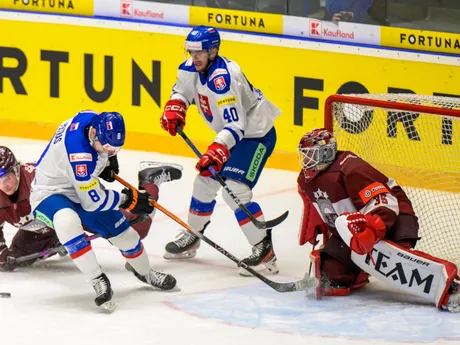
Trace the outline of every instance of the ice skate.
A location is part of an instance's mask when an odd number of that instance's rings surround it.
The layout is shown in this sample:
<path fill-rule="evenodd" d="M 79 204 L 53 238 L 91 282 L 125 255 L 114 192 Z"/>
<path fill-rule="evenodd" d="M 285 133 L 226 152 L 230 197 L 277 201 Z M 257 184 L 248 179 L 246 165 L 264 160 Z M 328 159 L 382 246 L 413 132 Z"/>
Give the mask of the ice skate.
<path fill-rule="evenodd" d="M 116 304 L 112 301 L 113 291 L 109 280 L 106 275 L 103 273 L 91 281 L 93 287 L 96 293 L 95 304 L 100 307 L 109 312 L 113 312 L 116 308 Z"/>
<path fill-rule="evenodd" d="M 165 291 L 180 291 L 180 289 L 176 287 L 177 281 L 173 276 L 169 274 L 155 271 L 152 267 L 147 275 L 142 275 L 135 271 L 135 270 L 128 262 L 124 265 L 126 269 L 131 272 L 141 281 L 157 289 Z"/>
<path fill-rule="evenodd" d="M 181 230 L 182 231 L 176 236 L 176 240 L 172 242 L 167 243 L 165 249 L 164 258 L 169 260 L 176 259 L 190 259 L 196 257 L 196 251 L 200 246 L 200 241 L 198 237 L 190 231 L 186 230 Z"/>
<path fill-rule="evenodd" d="M 451 286 L 449 290 L 449 297 L 446 306 L 442 309 L 446 309 L 450 312 L 452 312 L 456 313 L 460 312 L 460 283 L 457 281 L 453 281 Z"/>
<path fill-rule="evenodd" d="M 176 240 L 172 242 L 167 243 L 165 250 L 164 258 L 170 260 L 179 259 L 190 259 L 195 257 L 197 249 L 200 247 L 200 240 L 195 234 L 188 230 L 181 230 L 181 232 L 176 236 Z M 204 234 L 204 231 L 210 223 L 210 221 L 208 221 L 200 232 Z"/>
<path fill-rule="evenodd" d="M 262 241 L 255 245 L 252 249 L 253 254 L 246 258 L 241 261 L 256 271 L 263 274 L 267 274 L 271 275 L 278 274 L 279 270 L 276 264 L 277 259 L 275 254 L 273 248 L 271 237 L 271 230 L 267 230 L 267 235 Z M 252 276 L 249 272 L 244 269 L 245 268 L 240 267 L 239 274 L 243 276 Z"/>
<path fill-rule="evenodd" d="M 142 161 L 139 166 L 139 174 L 138 172 L 139 185 L 142 185 L 146 183 L 152 183 L 158 186 L 165 182 L 168 182 L 180 179 L 182 175 L 183 166 L 172 163 L 166 163 L 147 161 Z"/>

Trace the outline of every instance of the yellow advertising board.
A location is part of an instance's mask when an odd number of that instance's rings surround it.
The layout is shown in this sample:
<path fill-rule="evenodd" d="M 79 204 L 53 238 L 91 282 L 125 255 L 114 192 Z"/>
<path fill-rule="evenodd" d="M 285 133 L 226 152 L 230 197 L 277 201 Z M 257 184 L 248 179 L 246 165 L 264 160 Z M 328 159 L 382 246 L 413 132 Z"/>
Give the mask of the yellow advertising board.
<path fill-rule="evenodd" d="M 283 16 L 281 15 L 256 12 L 251 12 L 232 10 L 217 8 L 198 7 L 190 6 L 190 26 L 207 25 L 219 28 L 244 31 L 278 34 L 283 34 Z"/>
<path fill-rule="evenodd" d="M 35 12 L 45 12 L 70 15 L 75 15 L 94 16 L 94 5 L 93 0 L 2 0 L 0 3 L 0 9 L 5 9 Z"/>
<path fill-rule="evenodd" d="M 164 103 L 169 99 L 179 65 L 184 59 L 184 36 L 157 32 L 133 31 L 133 25 L 127 30 L 76 25 L 0 20 L 0 31 L 10 33 L 0 38 L 0 135 L 47 139 L 52 135 L 58 124 L 83 109 L 93 109 L 97 111 L 119 111 L 125 116 L 128 130 L 127 148 L 193 156 L 193 153 L 179 137 L 171 137 L 160 128 L 159 120 Z M 298 170 L 296 149 L 301 136 L 307 131 L 324 125 L 324 102 L 329 95 L 337 93 L 381 93 L 411 91 L 425 95 L 442 94 L 460 95 L 460 67 L 339 53 L 243 42 L 227 41 L 224 34 L 220 54 L 238 62 L 250 82 L 284 112 L 276 121 L 278 142 L 268 166 Z M 198 114 L 195 106 L 191 106 L 187 115 L 186 132 L 202 151 L 211 143 L 215 135 Z M 89 25 L 98 25 L 96 20 L 84 19 Z"/>
<path fill-rule="evenodd" d="M 427 51 L 443 53 L 447 53 L 460 54 L 460 34 L 439 32 L 391 27 L 381 27 L 381 40 L 380 44 L 383 46 L 390 47 Z"/>

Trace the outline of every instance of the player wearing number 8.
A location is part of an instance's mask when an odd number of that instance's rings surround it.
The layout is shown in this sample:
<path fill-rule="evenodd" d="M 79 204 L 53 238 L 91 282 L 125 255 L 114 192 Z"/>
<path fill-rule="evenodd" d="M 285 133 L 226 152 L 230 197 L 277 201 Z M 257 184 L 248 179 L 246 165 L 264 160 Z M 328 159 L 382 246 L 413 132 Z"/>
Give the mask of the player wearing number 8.
<path fill-rule="evenodd" d="M 214 27 L 200 26 L 191 30 L 185 41 L 185 48 L 190 57 L 179 66 L 177 80 L 174 86 L 171 98 L 166 104 L 160 120 L 162 128 L 175 137 L 177 126 L 184 127 L 186 123 L 186 112 L 189 106 L 195 103 L 200 114 L 207 125 L 216 132 L 216 137 L 196 165 L 199 174 L 196 178 L 189 211 L 188 224 L 202 232 L 210 219 L 216 202 L 215 198 L 221 186 L 217 181 L 211 178 L 211 172 L 207 169 L 211 166 L 225 178 L 228 186 L 255 217 L 263 220 L 263 214 L 259 205 L 252 201 L 252 189 L 256 184 L 267 159 L 273 151 L 276 141 L 274 121 L 280 114 L 280 110 L 272 103 L 264 97 L 263 93 L 252 85 L 245 76 L 237 63 L 219 55 L 219 51 L 221 40 L 218 32 Z M 224 191 L 223 198 L 233 211 L 240 226 L 253 248 L 253 255 L 243 260 L 246 264 L 271 273 L 277 273 L 276 260 L 272 245 L 270 231 L 258 230 Z M 185 232 L 178 240 L 167 244 L 165 258 L 187 258 L 194 257 L 199 244 L 198 238 L 189 232 Z"/>
<path fill-rule="evenodd" d="M 145 190 L 141 191 L 125 189 L 120 192 L 106 188 L 100 183 L 99 176 L 109 177 L 106 169 L 115 169 L 117 173 L 119 168 L 110 165 L 109 157 L 115 155 L 125 143 L 125 124 L 121 114 L 114 112 L 106 112 L 99 114 L 92 111 L 83 111 L 61 124 L 36 164 L 36 173 L 30 198 L 31 207 L 36 218 L 55 230 L 60 242 L 64 245 L 72 260 L 91 282 L 96 292 L 95 304 L 110 311 L 116 306 L 111 301 L 113 293 L 109 280 L 102 270 L 84 233 L 82 225 L 101 235 L 120 250 L 126 261 L 127 269 L 143 282 L 160 289 L 169 290 L 175 287 L 176 281 L 171 275 L 155 271 L 150 268 L 149 260 L 137 232 L 132 228 L 119 208 L 125 209 L 140 215 L 152 215 L 154 210 L 149 201 L 149 195 Z M 153 191 L 157 187 L 143 183 L 141 187 Z"/>

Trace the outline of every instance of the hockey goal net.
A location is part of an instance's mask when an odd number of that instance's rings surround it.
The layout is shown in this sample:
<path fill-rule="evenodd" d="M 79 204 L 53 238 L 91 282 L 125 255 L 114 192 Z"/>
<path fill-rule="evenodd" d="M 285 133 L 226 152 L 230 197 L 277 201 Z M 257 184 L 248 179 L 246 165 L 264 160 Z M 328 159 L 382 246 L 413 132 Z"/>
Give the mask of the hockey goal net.
<path fill-rule="evenodd" d="M 415 248 L 438 257 L 450 260 L 460 265 L 460 98 L 406 94 L 359 94 L 354 95 L 331 95 L 326 102 L 325 115 L 325 127 L 334 133 L 338 143 L 338 149 L 352 151 L 403 187 L 412 203 L 416 214 L 419 219 L 421 239 Z"/>

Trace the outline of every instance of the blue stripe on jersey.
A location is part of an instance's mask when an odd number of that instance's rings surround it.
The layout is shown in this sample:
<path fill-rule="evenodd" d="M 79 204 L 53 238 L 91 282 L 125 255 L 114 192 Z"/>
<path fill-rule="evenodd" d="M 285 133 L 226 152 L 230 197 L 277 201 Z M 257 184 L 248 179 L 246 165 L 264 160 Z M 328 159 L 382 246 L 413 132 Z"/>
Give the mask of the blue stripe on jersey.
<path fill-rule="evenodd" d="M 109 194 L 107 190 L 104 190 L 105 194 L 105 198 L 103 202 L 96 210 L 96 211 L 100 211 L 105 207 L 107 203 L 109 198 Z"/>
<path fill-rule="evenodd" d="M 38 166 L 43 158 L 46 154 L 49 149 L 50 146 L 53 139 L 48 143 L 48 144 L 45 149 L 41 155 L 39 159 L 35 165 L 35 167 L 39 167 Z"/>
<path fill-rule="evenodd" d="M 192 62 L 190 65 L 186 62 L 191 61 L 191 59 L 189 60 L 187 60 L 180 65 L 179 68 L 181 70 L 183 70 L 189 72 L 197 72 L 194 64 Z"/>
<path fill-rule="evenodd" d="M 99 115 L 95 112 L 91 111 L 84 111 L 79 113 L 72 119 L 71 124 L 67 127 L 65 139 L 65 145 L 69 162 L 72 167 L 74 178 L 78 181 L 87 181 L 91 179 L 91 176 L 96 168 L 98 156 L 97 152 L 91 145 L 85 133 L 85 128 L 91 124 L 94 117 Z M 70 161 L 71 154 L 84 153 L 91 154 L 93 160 L 89 161 L 84 160 L 82 161 Z"/>
<path fill-rule="evenodd" d="M 229 131 L 231 133 L 235 140 L 235 144 L 238 143 L 241 139 L 237 133 L 231 128 L 227 127 L 225 127 L 222 129 Z"/>
<path fill-rule="evenodd" d="M 250 212 L 254 215 L 261 211 L 261 209 L 258 203 L 254 202 L 250 202 L 245 205 Z M 240 222 L 245 219 L 248 218 L 244 212 L 240 209 L 238 209 L 235 211 L 235 215 L 236 217 L 238 222 Z"/>
<path fill-rule="evenodd" d="M 90 243 L 86 238 L 84 234 L 82 234 L 64 243 L 64 245 L 69 254 L 70 255 L 74 254 L 85 248 L 90 245 Z"/>
<path fill-rule="evenodd" d="M 193 197 L 192 197 L 190 206 L 190 210 L 194 211 L 194 213 L 203 214 L 205 214 L 212 213 L 216 204 L 216 202 L 214 199 L 212 202 L 208 203 L 204 203 Z"/>
<path fill-rule="evenodd" d="M 110 205 L 110 210 L 114 210 L 114 209 L 118 208 L 118 204 L 120 200 L 120 193 L 117 192 L 112 190 L 112 191 L 114 195 L 114 200 L 111 206 Z"/>

